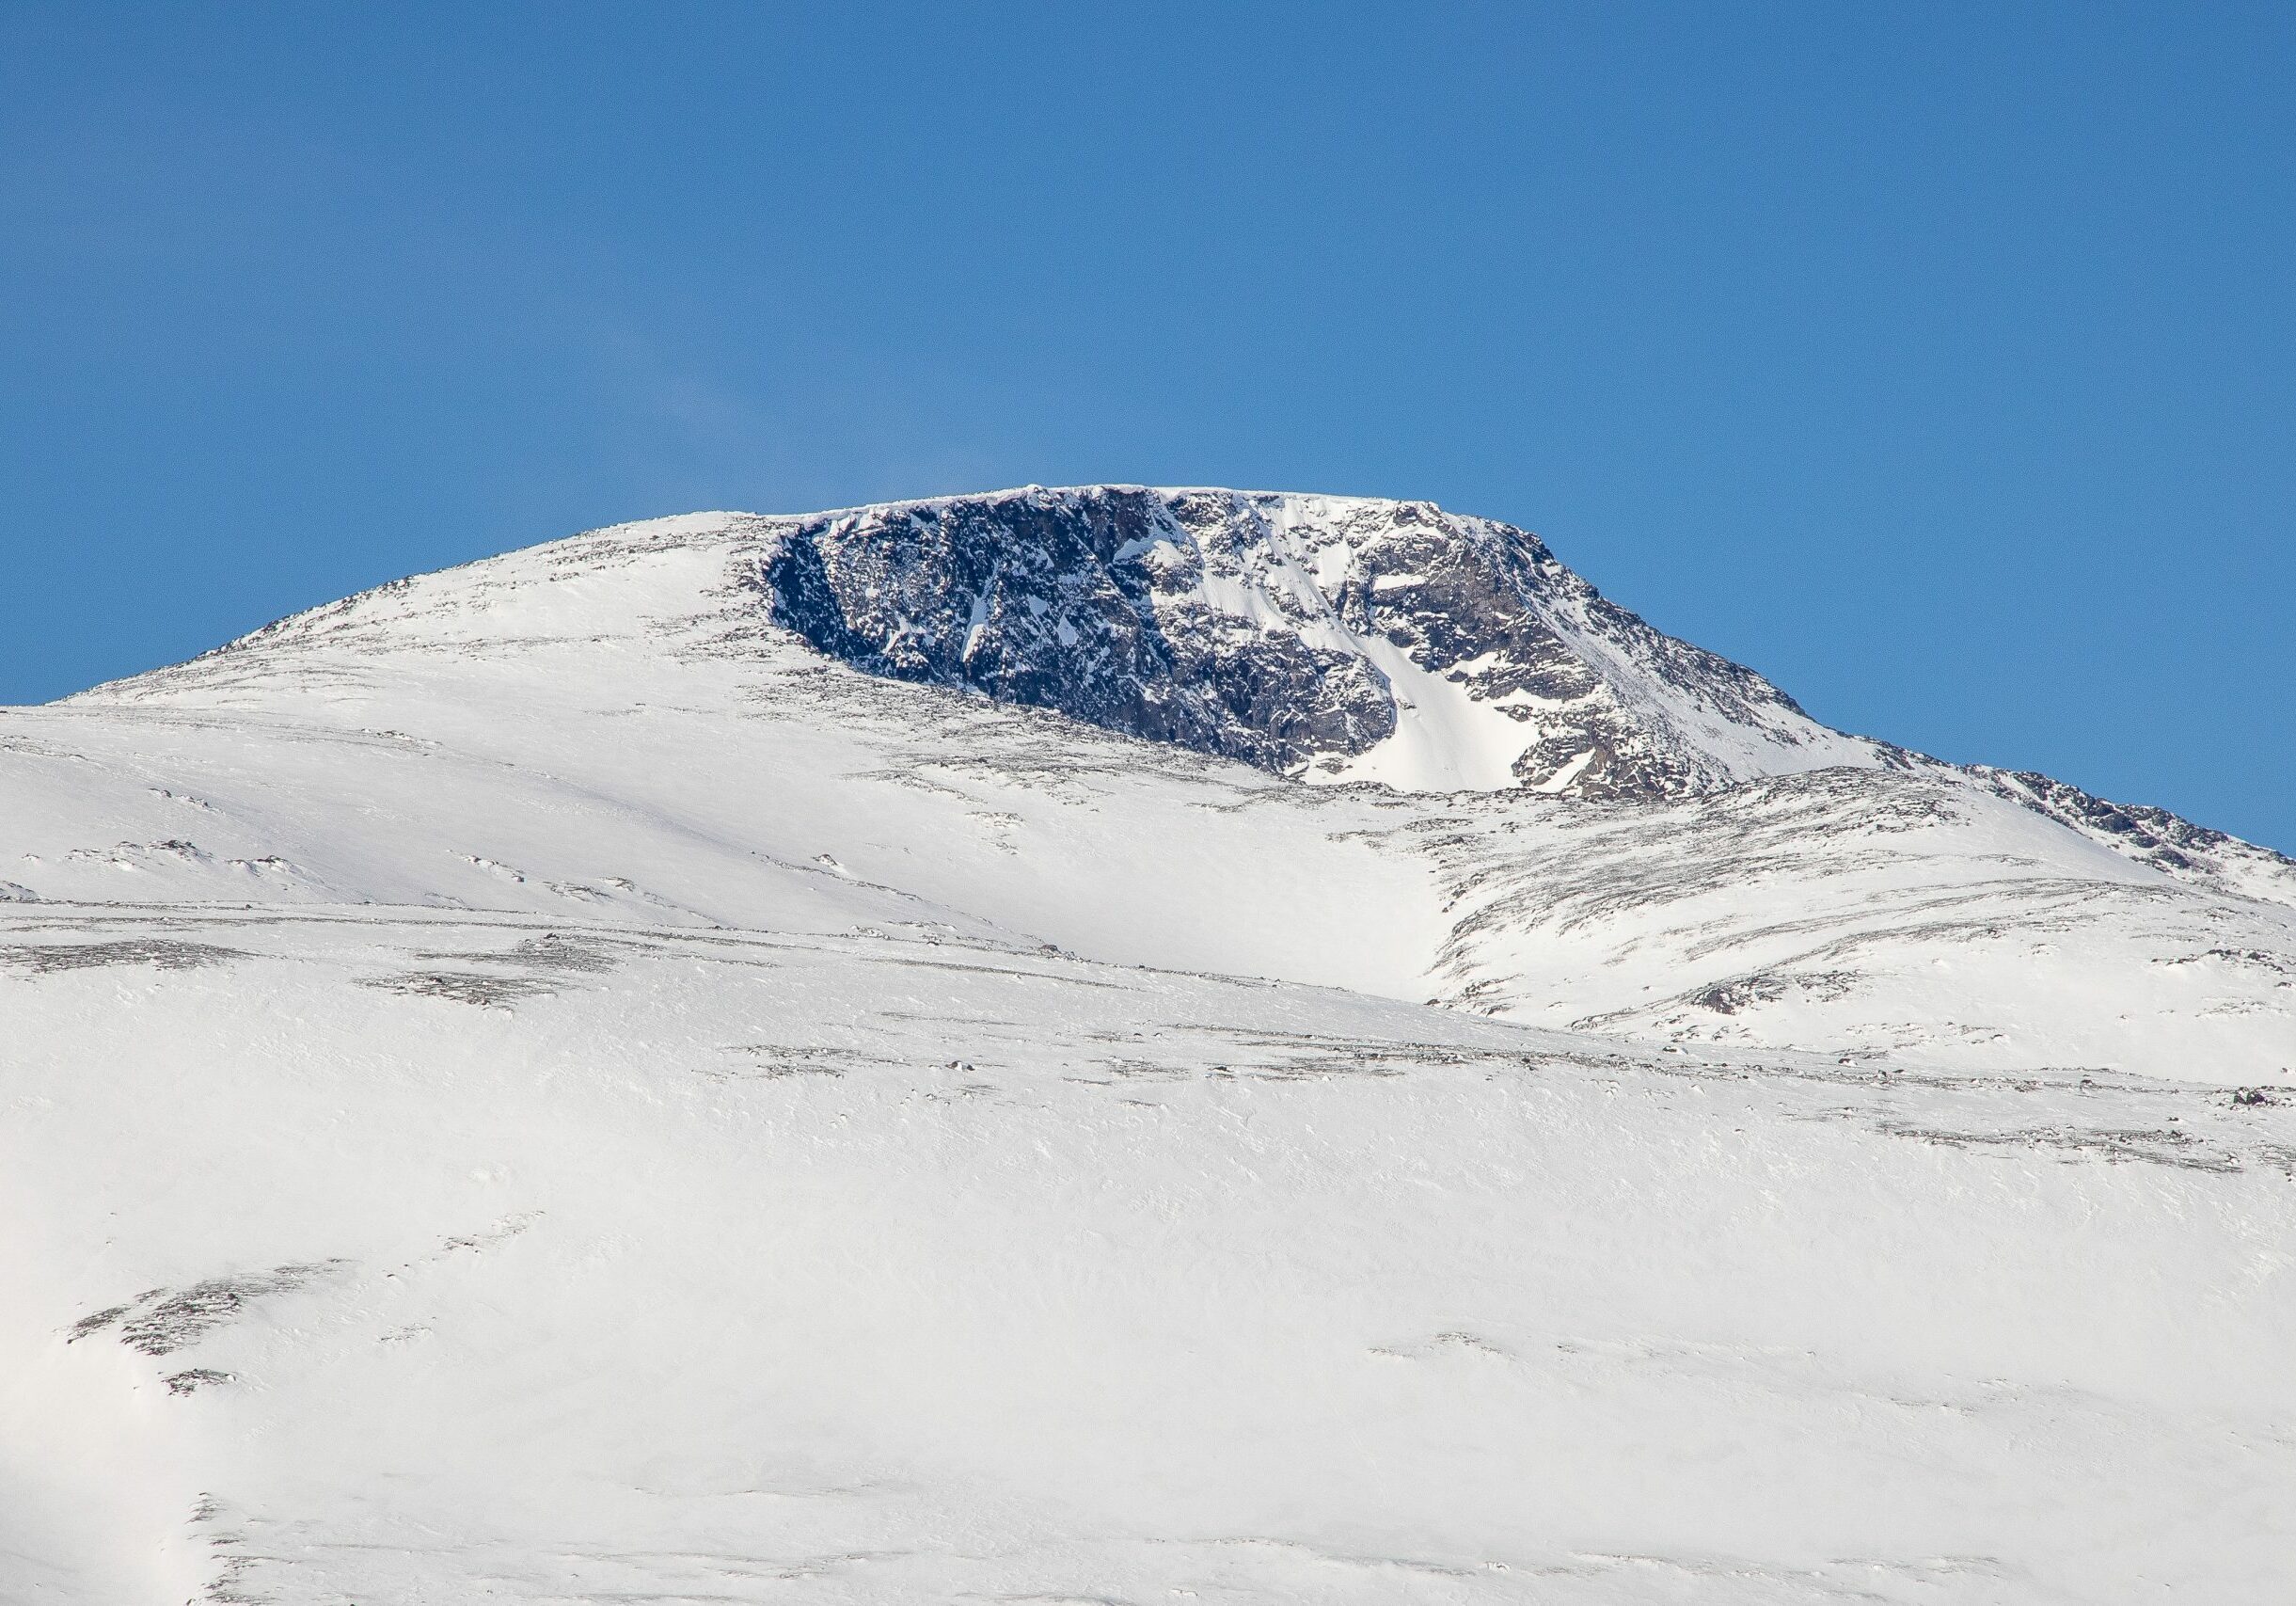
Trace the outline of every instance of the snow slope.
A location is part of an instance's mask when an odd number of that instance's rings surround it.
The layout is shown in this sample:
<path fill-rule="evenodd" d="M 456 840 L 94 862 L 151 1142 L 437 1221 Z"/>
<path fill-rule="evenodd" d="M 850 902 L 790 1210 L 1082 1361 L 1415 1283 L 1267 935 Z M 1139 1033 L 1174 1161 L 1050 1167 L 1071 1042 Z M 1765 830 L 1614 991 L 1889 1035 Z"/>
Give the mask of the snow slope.
<path fill-rule="evenodd" d="M 711 514 L 600 532 L 347 599 L 176 668 L 0 718 L 0 1599 L 71 1601 L 1997 1601 L 2276 1600 L 2296 1560 L 2289 1242 L 2296 1185 L 2296 916 L 2275 855 L 2032 777 L 1961 771 L 1815 727 L 1764 682 L 1647 630 L 1503 530 L 1409 504 L 1127 489 L 1026 493 L 784 519 Z"/>
<path fill-rule="evenodd" d="M 10 1190 L 24 1198 L 4 1332 L 9 1487 L 8 1598 L 65 1601 L 819 1600 L 1898 1601 L 2273 1599 L 2289 1562 L 2291 1111 L 2134 1078 L 1973 1081 L 1780 1057 L 1664 1055 L 1350 994 L 1113 967 L 954 941 L 566 926 L 500 914 L 270 910 L 12 921 Z"/>

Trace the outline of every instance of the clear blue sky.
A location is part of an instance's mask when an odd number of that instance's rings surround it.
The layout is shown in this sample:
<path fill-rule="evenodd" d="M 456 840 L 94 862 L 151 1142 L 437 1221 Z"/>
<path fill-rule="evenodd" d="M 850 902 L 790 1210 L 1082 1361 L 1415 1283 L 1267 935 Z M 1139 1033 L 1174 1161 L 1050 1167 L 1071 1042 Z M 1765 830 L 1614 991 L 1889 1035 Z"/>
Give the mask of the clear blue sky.
<path fill-rule="evenodd" d="M 1538 529 L 1568 563 L 1663 628 L 1758 666 L 1828 721 L 1956 758 L 2030 766 L 2296 851 L 2296 7 L 2212 3 L 1414 6 L 49 5 L 0 7 L 0 701 L 38 701 L 196 652 L 276 616 L 397 576 L 625 518 L 707 506 L 779 511 L 1032 482 L 1211 483 L 1426 498 Z"/>

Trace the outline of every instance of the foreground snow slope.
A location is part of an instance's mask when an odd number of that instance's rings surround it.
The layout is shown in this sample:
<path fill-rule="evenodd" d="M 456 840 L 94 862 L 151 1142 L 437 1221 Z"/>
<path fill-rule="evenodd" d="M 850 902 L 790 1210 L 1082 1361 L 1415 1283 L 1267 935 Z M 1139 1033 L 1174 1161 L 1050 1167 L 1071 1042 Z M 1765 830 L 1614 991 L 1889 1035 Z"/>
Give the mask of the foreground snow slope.
<path fill-rule="evenodd" d="M 1433 793 L 1284 779 L 1279 763 L 1141 740 L 955 684 L 863 673 L 782 622 L 771 571 L 798 533 L 869 545 L 906 510 L 790 520 L 711 515 L 603 532 L 352 598 L 181 667 L 0 719 L 0 1599 L 81 1602 L 856 1601 L 2273 1601 L 2296 1563 L 2290 1243 L 2296 1187 L 2296 915 L 2274 855 L 2027 777 L 1960 771 L 1865 743 L 1849 766 L 1759 765 L 1666 787 Z M 1226 547 L 1295 631 L 1317 552 L 1425 540 L 1433 510 L 1238 498 L 1281 542 Z M 1196 652 L 1243 674 L 1251 644 L 1194 615 L 1190 585 L 1148 604 Z M 1066 617 L 1021 594 L 1001 618 L 1011 693 Z M 1676 692 L 1623 676 L 1547 734 Z"/>
<path fill-rule="evenodd" d="M 0 1595 L 55 1601 L 815 1600 L 2021 1601 L 2276 1598 L 2295 1557 L 2296 1384 L 2288 1369 L 2296 1110 L 2130 1077 L 1974 1080 L 1783 1056 L 1661 1054 L 1353 994 L 1114 967 L 950 938 L 791 935 L 668 926 L 571 927 L 528 915 L 279 908 L 159 914 L 26 910 L 8 922 L 10 1281 L 0 1335 L 8 1523 Z"/>

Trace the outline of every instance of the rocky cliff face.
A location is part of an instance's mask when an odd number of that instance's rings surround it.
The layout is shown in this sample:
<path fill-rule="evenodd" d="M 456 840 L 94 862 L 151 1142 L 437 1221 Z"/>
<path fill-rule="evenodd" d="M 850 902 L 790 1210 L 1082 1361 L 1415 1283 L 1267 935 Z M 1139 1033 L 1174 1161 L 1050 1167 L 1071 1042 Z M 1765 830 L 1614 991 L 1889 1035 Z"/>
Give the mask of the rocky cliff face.
<path fill-rule="evenodd" d="M 880 676 L 954 686 L 1310 779 L 1376 779 L 1413 790 L 1526 788 L 1599 798 L 1681 796 L 1762 774 L 1905 762 L 1896 750 L 1824 728 L 1755 672 L 1665 635 L 1602 597 L 1528 532 L 1418 503 L 1210 490 L 1083 487 L 888 505 L 798 519 L 773 541 L 752 577 L 776 620 L 819 650 Z"/>

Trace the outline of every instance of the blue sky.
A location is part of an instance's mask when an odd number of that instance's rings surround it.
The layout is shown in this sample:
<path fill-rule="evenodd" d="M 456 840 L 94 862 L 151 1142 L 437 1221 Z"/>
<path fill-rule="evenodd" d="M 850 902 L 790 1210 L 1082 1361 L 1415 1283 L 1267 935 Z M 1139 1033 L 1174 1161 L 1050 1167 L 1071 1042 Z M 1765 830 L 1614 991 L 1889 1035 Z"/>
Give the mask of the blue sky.
<path fill-rule="evenodd" d="M 1200 483 L 1417 497 L 1530 526 L 1607 592 L 1665 628 L 1757 666 L 1829 722 L 1953 757 L 2031 767 L 2296 851 L 2296 7 L 2229 4 L 1323 6 L 84 6 L 0 8 L 0 701 L 38 701 L 174 659 L 363 585 L 615 520 L 708 506 L 780 511 L 1033 482 Z"/>

